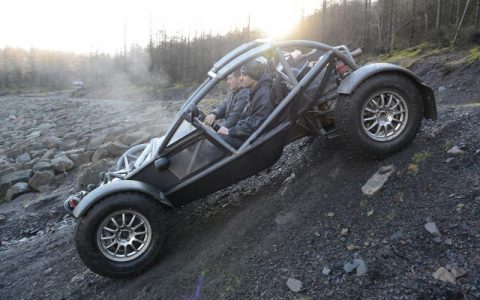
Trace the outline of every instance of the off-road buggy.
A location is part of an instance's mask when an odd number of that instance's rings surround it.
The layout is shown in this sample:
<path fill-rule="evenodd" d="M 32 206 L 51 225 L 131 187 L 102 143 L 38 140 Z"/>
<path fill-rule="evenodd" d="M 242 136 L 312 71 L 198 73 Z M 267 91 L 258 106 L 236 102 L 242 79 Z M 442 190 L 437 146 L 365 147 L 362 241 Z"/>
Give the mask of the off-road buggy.
<path fill-rule="evenodd" d="M 286 144 L 308 135 L 323 135 L 340 138 L 352 149 L 376 155 L 385 155 L 401 149 L 415 137 L 423 118 L 436 119 L 436 106 L 433 91 L 410 71 L 392 64 L 376 63 L 358 67 L 353 57 L 358 51 L 350 52 L 346 46 L 333 47 L 313 41 L 281 41 L 258 40 L 241 45 L 216 62 L 208 73 L 208 77 L 188 99 L 173 120 L 165 135 L 154 139 L 147 144 L 134 146 L 119 159 L 115 170 L 104 174 L 99 186 L 88 192 L 80 192 L 66 200 L 65 207 L 78 219 L 75 240 L 77 250 L 83 262 L 96 273 L 111 277 L 134 276 L 144 271 L 157 260 L 164 240 L 165 230 L 162 212 L 185 204 L 210 194 L 266 169 L 278 160 Z M 266 62 L 267 72 L 273 79 L 274 111 L 239 148 L 231 147 L 215 130 L 202 122 L 205 115 L 199 108 L 209 92 L 231 73 L 249 61 L 261 58 Z"/>

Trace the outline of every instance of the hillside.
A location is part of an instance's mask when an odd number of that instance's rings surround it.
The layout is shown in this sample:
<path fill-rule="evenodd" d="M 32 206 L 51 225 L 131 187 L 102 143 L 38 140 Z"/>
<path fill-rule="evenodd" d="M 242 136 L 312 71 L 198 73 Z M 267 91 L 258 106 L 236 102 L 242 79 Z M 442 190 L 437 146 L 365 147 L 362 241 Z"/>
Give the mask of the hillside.
<path fill-rule="evenodd" d="M 168 237 L 160 263 L 141 276 L 127 280 L 113 280 L 101 277 L 89 271 L 78 258 L 73 241 L 74 220 L 63 212 L 62 202 L 69 193 L 76 189 L 77 177 L 84 174 L 82 148 L 95 154 L 104 142 L 115 141 L 98 160 L 110 165 L 114 155 L 126 145 L 161 134 L 168 121 L 168 112 L 176 111 L 179 101 L 139 102 L 69 98 L 64 93 L 39 97 L 0 97 L 1 174 L 14 170 L 26 172 L 56 144 L 57 152 L 51 153 L 51 167 L 57 175 L 37 193 L 26 193 L 0 205 L 0 293 L 3 298 L 32 298 L 209 299 L 324 299 L 369 298 L 471 299 L 480 298 L 480 156 L 480 60 L 470 60 L 472 52 L 443 50 L 435 53 L 418 53 L 408 61 L 399 61 L 415 72 L 437 91 L 438 121 L 424 121 L 418 136 L 407 148 L 383 160 L 366 159 L 352 152 L 337 140 L 306 138 L 287 146 L 280 160 L 270 169 L 215 194 L 168 213 Z M 362 188 L 373 175 L 387 165 L 394 170 L 381 189 L 371 196 L 364 195 Z M 18 157 L 29 152 L 30 160 L 23 156 L 25 168 L 19 169 Z M 16 163 L 8 161 L 17 149 Z M 53 159 L 67 155 L 71 163 L 64 159 Z M 301 287 L 297 293 L 293 291 L 300 281 Z"/>

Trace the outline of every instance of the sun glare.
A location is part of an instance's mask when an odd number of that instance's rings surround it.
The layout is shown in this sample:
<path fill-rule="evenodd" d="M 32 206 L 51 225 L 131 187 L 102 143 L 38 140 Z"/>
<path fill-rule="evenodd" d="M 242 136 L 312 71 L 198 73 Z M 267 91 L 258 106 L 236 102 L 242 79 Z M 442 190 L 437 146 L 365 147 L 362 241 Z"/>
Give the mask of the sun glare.
<path fill-rule="evenodd" d="M 256 10 L 254 16 L 255 17 L 253 21 L 256 26 L 268 36 L 265 37 L 276 39 L 285 38 L 294 28 L 300 19 L 301 15 L 301 11 L 299 11 L 299 7 L 295 5 L 295 2 L 284 3 L 276 1 L 263 1 L 258 6 L 264 6 Z"/>

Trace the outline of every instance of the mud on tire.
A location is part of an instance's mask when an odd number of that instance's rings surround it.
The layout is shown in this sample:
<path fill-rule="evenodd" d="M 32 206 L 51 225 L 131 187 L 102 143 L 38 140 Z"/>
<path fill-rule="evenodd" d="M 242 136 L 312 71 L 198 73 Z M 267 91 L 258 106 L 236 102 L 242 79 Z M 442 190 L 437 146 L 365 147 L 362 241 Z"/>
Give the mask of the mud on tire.
<path fill-rule="evenodd" d="M 163 244 L 165 232 L 163 220 L 163 210 L 160 203 L 143 194 L 131 192 L 125 192 L 109 196 L 102 200 L 94 206 L 78 221 L 75 234 L 75 240 L 76 248 L 81 259 L 89 269 L 96 273 L 104 276 L 118 278 L 135 276 L 151 268 L 159 257 L 159 253 Z"/>
<path fill-rule="evenodd" d="M 366 80 L 351 95 L 340 95 L 335 108 L 336 129 L 340 137 L 347 145 L 360 152 L 377 156 L 383 156 L 399 150 L 413 140 L 417 133 L 423 117 L 423 101 L 419 90 L 411 80 L 399 74 L 388 73 L 376 75 Z"/>

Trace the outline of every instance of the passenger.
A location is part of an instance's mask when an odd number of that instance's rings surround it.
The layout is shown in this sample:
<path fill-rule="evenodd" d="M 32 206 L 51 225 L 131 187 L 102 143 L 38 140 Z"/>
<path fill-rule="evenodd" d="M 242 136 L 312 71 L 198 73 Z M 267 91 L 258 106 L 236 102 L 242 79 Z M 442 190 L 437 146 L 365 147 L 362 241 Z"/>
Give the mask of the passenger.
<path fill-rule="evenodd" d="M 248 101 L 242 114 L 239 121 L 234 125 L 230 127 L 222 126 L 218 131 L 227 142 L 233 146 L 238 148 L 266 119 L 274 109 L 272 98 L 272 80 L 266 72 L 266 66 L 257 60 L 253 60 L 241 67 L 241 83 L 243 88 L 249 88 L 250 92 Z"/>
<path fill-rule="evenodd" d="M 215 107 L 211 113 L 206 116 L 204 122 L 206 125 L 213 126 L 216 120 L 221 119 L 225 119 L 218 124 L 225 127 L 229 128 L 233 126 L 238 122 L 248 100 L 249 96 L 249 91 L 247 88 L 243 88 L 241 85 L 240 74 L 241 76 L 240 70 L 235 70 L 232 74 L 228 75 L 227 79 L 227 83 L 230 90 L 226 97 L 219 105 Z"/>

